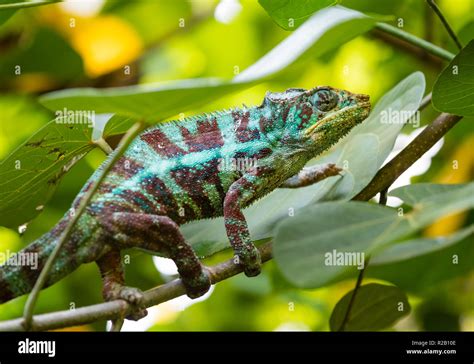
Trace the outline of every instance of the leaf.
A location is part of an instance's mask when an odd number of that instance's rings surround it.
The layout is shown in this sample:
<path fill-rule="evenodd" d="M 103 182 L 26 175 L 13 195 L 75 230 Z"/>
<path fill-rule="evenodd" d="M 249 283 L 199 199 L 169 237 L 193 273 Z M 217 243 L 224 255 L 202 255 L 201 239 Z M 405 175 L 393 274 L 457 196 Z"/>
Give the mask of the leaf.
<path fill-rule="evenodd" d="M 6 10 L 9 9 L 18 9 L 32 7 L 36 6 L 47 5 L 55 3 L 62 1 L 63 0 L 41 0 L 21 1 L 4 0 L 0 1 L 0 11 Z"/>
<path fill-rule="evenodd" d="M 461 29 L 456 33 L 458 33 L 458 37 L 462 44 L 468 44 L 470 40 L 474 39 L 474 20 L 471 20 L 464 24 Z"/>
<path fill-rule="evenodd" d="M 399 287 L 377 284 L 368 284 L 359 287 L 353 302 L 349 318 L 345 324 L 344 331 L 375 331 L 384 329 L 392 325 L 401 318 L 407 315 L 411 309 L 406 295 Z M 330 325 L 331 331 L 339 331 L 345 317 L 354 289 L 342 297 L 335 307 L 330 318 Z"/>
<path fill-rule="evenodd" d="M 474 244 L 472 244 L 472 238 L 468 237 L 453 245 L 449 245 L 440 250 L 436 250 L 406 260 L 393 262 L 388 262 L 381 264 L 369 264 L 366 274 L 367 277 L 389 281 L 406 291 L 411 292 L 417 295 L 424 295 L 431 291 L 435 287 L 439 287 L 442 283 L 453 279 L 457 277 L 464 276 L 471 274 L 474 270 L 472 262 L 474 261 Z M 342 279 L 352 278 L 355 274 L 347 274 Z"/>
<path fill-rule="evenodd" d="M 84 88 L 64 90 L 46 94 L 39 101 L 52 110 L 65 108 L 73 110 L 93 110 L 97 113 L 113 113 L 133 117 L 139 117 L 156 120 L 164 119 L 195 107 L 199 106 L 233 91 L 240 89 L 247 85 L 226 83 L 216 79 L 195 79 L 155 84 L 121 87 L 104 89 Z"/>
<path fill-rule="evenodd" d="M 316 57 L 321 56 L 329 51 L 338 47 L 359 35 L 371 29 L 375 24 L 376 20 L 359 12 L 339 6 L 335 6 L 320 11 L 315 14 L 304 23 L 295 31 L 269 52 L 252 65 L 235 77 L 233 81 L 243 82 L 247 82 L 251 80 L 261 79 L 275 75 L 290 66 L 298 60 L 307 57 Z"/>
<path fill-rule="evenodd" d="M 306 207 L 296 216 L 284 220 L 276 225 L 273 250 L 275 260 L 280 270 L 287 280 L 296 286 L 306 288 L 313 288 L 322 286 L 335 280 L 346 272 L 354 269 L 354 265 L 330 265 L 327 260 L 334 252 L 368 254 L 381 247 L 385 247 L 394 242 L 428 225 L 442 216 L 474 207 L 474 183 L 465 185 L 461 188 L 455 187 L 437 195 L 426 198 L 409 212 L 399 216 L 397 210 L 387 207 L 364 202 L 328 202 Z M 404 189 L 411 189 L 407 185 Z"/>
<path fill-rule="evenodd" d="M 16 65 L 21 65 L 21 74 L 36 73 L 46 74 L 50 77 L 59 80 L 69 80 L 77 77 L 82 74 L 82 59 L 72 48 L 67 41 L 56 32 L 45 27 L 38 29 L 35 33 L 34 39 L 26 47 L 22 47 L 9 52 L 0 59 L 0 75 L 6 78 L 17 77 L 14 72 Z M 44 57 L 46 53 L 50 57 Z"/>
<path fill-rule="evenodd" d="M 390 245 L 373 254 L 370 263 L 372 265 L 377 265 L 391 263 L 410 259 L 437 251 L 453 245 L 474 234 L 474 224 L 468 227 L 446 237 L 423 238 L 404 241 L 396 244 Z"/>
<path fill-rule="evenodd" d="M 254 205 L 244 211 L 253 240 L 266 238 L 271 236 L 275 225 L 283 218 L 287 218 L 293 211 L 296 216 L 304 206 L 326 200 L 349 199 L 358 193 L 374 176 L 392 149 L 395 140 L 406 119 L 416 110 L 423 96 L 425 84 L 424 75 L 420 72 L 416 72 L 403 80 L 381 98 L 368 118 L 359 126 L 327 153 L 312 160 L 309 164 L 314 165 L 332 163 L 342 167 L 347 166 L 343 173 L 343 177 L 332 177 L 314 185 L 298 189 L 277 189 Z M 208 256 L 229 246 L 223 219 L 219 219 L 197 221 L 182 226 L 182 230 L 186 237 L 200 256 Z M 404 118 L 396 123 L 382 123 L 382 117 L 390 111 L 394 113 L 403 111 Z"/>
<path fill-rule="evenodd" d="M 336 4 L 337 1 L 333 0 L 308 0 L 304 1 L 292 0 L 259 0 L 259 3 L 279 26 L 286 30 L 294 30 L 306 20 L 314 13 L 317 11 L 332 5 Z"/>
<path fill-rule="evenodd" d="M 131 126 L 138 120 L 131 117 L 127 117 L 119 115 L 113 115 L 106 123 L 102 135 L 104 139 L 116 135 L 120 135 L 126 133 Z"/>
<path fill-rule="evenodd" d="M 0 27 L 4 23 L 15 13 L 17 9 L 25 8 L 35 6 L 45 5 L 56 2 L 61 0 L 41 1 L 22 1 L 22 2 L 7 0 L 0 0 Z"/>
<path fill-rule="evenodd" d="M 319 55 L 342 44 L 348 40 L 370 29 L 374 25 L 375 20 L 355 11 L 340 7 L 328 9 L 325 13 L 318 12 L 276 47 L 253 65 L 242 72 L 231 81 L 226 81 L 219 79 L 194 79 L 134 86 L 104 89 L 82 88 L 59 91 L 46 94 L 40 100 L 44 105 L 52 110 L 67 108 L 73 110 L 93 110 L 97 113 L 112 113 L 134 117 L 144 118 L 154 121 L 166 118 L 205 104 L 229 93 L 246 88 L 282 71 L 305 55 Z"/>
<path fill-rule="evenodd" d="M 413 185 L 403 186 L 390 191 L 389 194 L 391 196 L 397 197 L 404 201 L 408 205 L 414 206 L 418 203 L 425 201 L 427 199 L 432 198 L 438 195 L 449 192 L 465 188 L 465 184 L 445 184 L 423 183 L 419 183 Z"/>
<path fill-rule="evenodd" d="M 474 40 L 471 40 L 441 73 L 436 82 L 433 88 L 433 96 L 432 101 L 435 108 L 440 111 L 463 116 L 474 116 Z"/>
<path fill-rule="evenodd" d="M 94 145 L 90 143 L 92 128 L 87 124 L 74 124 L 58 123 L 64 119 L 54 119 L 46 125 L 15 150 L 4 160 L 0 164 L 0 225 L 8 227 L 15 228 L 37 216 L 42 210 L 45 204 L 51 197 L 63 175 L 88 152 L 93 149 Z"/>

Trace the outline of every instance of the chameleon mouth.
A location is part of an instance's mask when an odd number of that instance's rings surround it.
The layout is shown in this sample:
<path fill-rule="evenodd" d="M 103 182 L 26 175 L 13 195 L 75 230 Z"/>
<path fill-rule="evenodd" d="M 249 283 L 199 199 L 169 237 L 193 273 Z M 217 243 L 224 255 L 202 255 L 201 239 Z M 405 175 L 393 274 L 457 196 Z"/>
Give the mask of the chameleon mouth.
<path fill-rule="evenodd" d="M 311 136 L 317 129 L 338 119 L 345 119 L 347 123 L 352 123 L 355 125 L 360 123 L 367 118 L 370 112 L 371 106 L 370 101 L 368 101 L 368 98 L 364 98 L 363 101 L 357 104 L 340 110 L 325 117 L 315 124 L 309 127 L 305 132 L 305 136 Z"/>

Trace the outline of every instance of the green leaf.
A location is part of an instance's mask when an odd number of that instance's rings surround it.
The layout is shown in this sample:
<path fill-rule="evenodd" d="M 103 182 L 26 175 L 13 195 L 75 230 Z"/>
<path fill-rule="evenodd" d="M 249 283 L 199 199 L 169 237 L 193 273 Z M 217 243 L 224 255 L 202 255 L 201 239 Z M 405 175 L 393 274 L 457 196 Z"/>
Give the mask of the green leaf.
<path fill-rule="evenodd" d="M 38 0 L 24 1 L 20 1 L 2 0 L 4 1 L 0 1 L 0 11 L 6 10 L 9 9 L 19 9 L 37 6 L 46 5 L 59 2 L 63 0 Z"/>
<path fill-rule="evenodd" d="M 403 237 L 415 232 L 431 223 L 442 216 L 474 207 L 474 182 L 460 188 L 456 186 L 442 193 L 425 198 L 409 212 L 399 216 L 397 210 L 383 206 L 362 202 L 329 202 L 306 207 L 296 216 L 281 221 L 276 227 L 273 250 L 275 260 L 279 268 L 288 281 L 299 287 L 308 288 L 320 287 L 341 277 L 346 272 L 355 269 L 354 264 L 340 265 L 330 265 L 327 260 L 334 252 L 368 254 L 381 247 L 385 247 Z M 411 186 L 403 187 L 409 190 Z"/>
<path fill-rule="evenodd" d="M 64 119 L 54 119 L 46 125 L 15 150 L 4 160 L 0 164 L 0 225 L 13 228 L 17 227 L 37 216 L 42 210 L 45 204 L 51 197 L 63 175 L 88 152 L 93 149 L 94 145 L 90 143 L 92 128 L 87 124 L 73 124 L 59 123 Z"/>
<path fill-rule="evenodd" d="M 369 30 L 375 25 L 376 19 L 367 16 L 359 12 L 339 6 L 321 10 L 315 14 L 304 23 L 295 31 L 269 52 L 252 65 L 235 77 L 233 81 L 243 82 L 247 82 L 251 80 L 263 79 L 267 77 L 273 76 L 286 69 L 298 60 L 302 60 L 309 58 L 319 57 L 340 46 L 359 35 Z"/>
<path fill-rule="evenodd" d="M 423 96 L 425 85 L 424 75 L 420 72 L 416 72 L 403 80 L 381 98 L 368 118 L 359 126 L 327 153 L 314 159 L 310 164 L 319 164 L 334 163 L 339 166 L 346 167 L 342 177 L 332 177 L 312 186 L 298 189 L 277 189 L 254 205 L 244 211 L 253 240 L 263 239 L 271 236 L 275 226 L 282 218 L 286 218 L 293 212 L 298 215 L 303 207 L 324 200 L 349 199 L 358 193 L 371 180 L 390 152 L 397 136 L 405 121 L 418 107 Z M 222 217 L 217 219 L 199 221 L 183 225 L 182 230 L 199 255 L 204 256 L 210 255 L 229 246 Z M 397 123 L 383 123 L 384 117 L 389 111 L 393 114 L 403 112 L 403 116 Z"/>
<path fill-rule="evenodd" d="M 112 113 L 128 116 L 148 119 L 154 121 L 164 119 L 207 103 L 229 93 L 249 87 L 281 72 L 304 56 L 311 56 L 320 55 L 346 42 L 356 36 L 370 29 L 374 25 L 375 20 L 355 11 L 340 7 L 327 9 L 323 13 L 319 12 L 314 15 L 298 29 L 253 65 L 243 71 L 231 81 L 226 81 L 218 79 L 194 79 L 134 86 L 105 89 L 83 88 L 58 91 L 44 95 L 40 100 L 45 106 L 53 110 L 67 108 L 71 110 L 93 110 L 97 113 Z"/>
<path fill-rule="evenodd" d="M 16 65 L 21 65 L 21 74 L 36 73 L 46 74 L 52 78 L 60 80 L 69 80 L 81 75 L 83 71 L 82 60 L 78 54 L 70 45 L 67 41 L 56 32 L 47 28 L 41 28 L 37 30 L 33 39 L 27 46 L 16 49 L 8 53 L 0 59 L 0 75 L 6 78 L 17 77 L 14 72 Z M 46 53 L 50 57 L 44 57 Z"/>
<path fill-rule="evenodd" d="M 463 25 L 463 27 L 456 33 L 458 33 L 458 37 L 462 44 L 466 44 L 473 39 L 474 39 L 474 20 L 472 20 Z"/>
<path fill-rule="evenodd" d="M 407 260 L 419 256 L 431 253 L 453 245 L 474 234 L 474 224 L 468 227 L 448 236 L 442 237 L 427 238 L 413 239 L 394 244 L 380 250 L 374 253 L 370 261 L 370 265 L 377 265 L 390 263 Z"/>
<path fill-rule="evenodd" d="M 423 183 L 419 183 L 413 185 L 403 186 L 390 191 L 388 195 L 400 198 L 405 203 L 411 206 L 414 206 L 418 203 L 425 201 L 430 198 L 434 198 L 439 195 L 449 192 L 458 190 L 462 190 L 467 185 L 461 184 L 445 184 Z"/>
<path fill-rule="evenodd" d="M 279 26 L 286 30 L 294 30 L 305 21 L 314 13 L 317 11 L 337 3 L 335 0 L 308 0 L 304 1 L 294 0 L 259 0 L 260 4 L 265 10 Z"/>
<path fill-rule="evenodd" d="M 20 1 L 22 2 L 7 0 L 0 0 L 0 26 L 8 20 L 16 11 L 18 9 L 36 6 L 45 5 L 56 2 L 61 0 L 41 1 Z"/>
<path fill-rule="evenodd" d="M 411 309 L 406 294 L 397 287 L 378 284 L 368 284 L 360 287 L 357 292 L 352 305 L 350 315 L 344 327 L 344 331 L 375 331 L 384 329 L 389 327 L 401 318 L 407 315 Z M 342 297 L 342 298 L 336 305 L 330 317 L 330 325 L 331 331 L 339 331 L 343 322 L 345 316 L 354 290 L 352 290 Z"/>
<path fill-rule="evenodd" d="M 471 40 L 441 73 L 436 82 L 433 89 L 433 97 L 432 101 L 435 108 L 440 111 L 463 116 L 474 116 L 474 40 Z"/>
<path fill-rule="evenodd" d="M 129 117 L 118 115 L 113 115 L 107 122 L 104 129 L 102 133 L 103 138 L 105 139 L 112 136 L 117 135 L 125 134 L 128 130 L 137 120 L 136 118 Z"/>
<path fill-rule="evenodd" d="M 201 105 L 234 91 L 249 86 L 245 84 L 225 82 L 217 79 L 191 79 L 173 82 L 102 89 L 86 88 L 72 89 L 48 93 L 39 100 L 46 106 L 53 110 L 65 108 L 73 110 L 93 110 L 97 113 L 112 113 L 132 117 L 142 117 L 151 121 L 164 119 Z"/>

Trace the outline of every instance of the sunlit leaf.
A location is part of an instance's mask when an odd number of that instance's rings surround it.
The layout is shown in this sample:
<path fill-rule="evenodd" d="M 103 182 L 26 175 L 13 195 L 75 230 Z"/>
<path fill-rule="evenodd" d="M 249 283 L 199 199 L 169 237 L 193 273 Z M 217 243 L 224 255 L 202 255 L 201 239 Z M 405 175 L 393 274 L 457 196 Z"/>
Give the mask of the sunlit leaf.
<path fill-rule="evenodd" d="M 311 16 L 315 12 L 336 3 L 336 0 L 309 0 L 305 1 L 291 0 L 259 0 L 259 3 L 279 26 L 287 30 L 294 30 Z"/>

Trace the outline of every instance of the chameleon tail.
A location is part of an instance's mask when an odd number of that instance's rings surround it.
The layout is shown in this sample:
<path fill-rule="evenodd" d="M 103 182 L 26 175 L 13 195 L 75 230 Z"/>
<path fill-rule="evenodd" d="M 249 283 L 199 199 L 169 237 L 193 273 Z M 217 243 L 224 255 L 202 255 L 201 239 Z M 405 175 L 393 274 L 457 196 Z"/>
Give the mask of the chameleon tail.
<path fill-rule="evenodd" d="M 48 258 L 58 243 L 61 235 L 70 218 L 66 214 L 52 230 L 39 238 L 22 250 L 13 256 L 0 267 L 0 303 L 6 302 L 12 299 L 31 292 L 34 285 Z M 94 260 L 96 257 L 93 246 L 86 243 L 90 240 L 91 233 L 85 234 L 85 230 L 89 232 L 94 232 L 95 220 L 85 213 L 79 221 L 71 235 L 69 241 L 65 243 L 55 261 L 46 282 L 45 287 L 49 286 L 55 283 L 77 268 L 81 264 Z M 87 229 L 79 229 L 80 226 L 87 226 Z"/>

